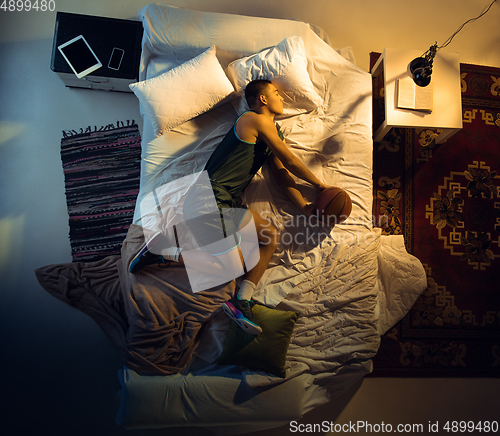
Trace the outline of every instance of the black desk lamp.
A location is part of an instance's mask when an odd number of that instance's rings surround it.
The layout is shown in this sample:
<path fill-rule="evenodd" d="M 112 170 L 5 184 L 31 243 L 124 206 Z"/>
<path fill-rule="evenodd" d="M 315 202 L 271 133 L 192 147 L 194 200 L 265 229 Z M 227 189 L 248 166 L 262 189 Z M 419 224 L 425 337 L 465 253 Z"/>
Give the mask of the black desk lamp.
<path fill-rule="evenodd" d="M 419 86 L 422 87 L 429 85 L 431 79 L 433 60 L 435 56 L 438 49 L 437 42 L 434 45 L 430 47 L 428 51 L 421 57 L 415 58 L 410 64 L 410 71 L 413 77 L 414 82 Z"/>
<path fill-rule="evenodd" d="M 412 77 L 417 86 L 424 87 L 430 84 L 431 79 L 433 60 L 438 50 L 445 47 L 450 44 L 453 38 L 462 30 L 465 25 L 478 19 L 487 13 L 496 1 L 497 0 L 493 0 L 489 7 L 485 10 L 477 17 L 469 20 L 462 24 L 459 28 L 442 46 L 438 47 L 437 42 L 432 46 L 420 57 L 416 58 L 410 62 L 409 66 Z"/>

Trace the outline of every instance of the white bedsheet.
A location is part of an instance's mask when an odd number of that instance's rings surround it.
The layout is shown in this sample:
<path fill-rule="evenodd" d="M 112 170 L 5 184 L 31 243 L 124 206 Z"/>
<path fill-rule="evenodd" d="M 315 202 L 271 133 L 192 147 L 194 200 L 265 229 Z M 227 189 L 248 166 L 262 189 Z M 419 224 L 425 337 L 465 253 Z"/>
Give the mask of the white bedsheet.
<path fill-rule="evenodd" d="M 351 216 L 343 223 L 315 240 L 314 236 L 326 232 L 321 228 L 315 228 L 293 220 L 298 213 L 277 186 L 269 182 L 266 165 L 256 176 L 246 191 L 245 200 L 249 207 L 273 219 L 277 224 L 292 223 L 283 229 L 282 240 L 255 294 L 256 299 L 267 305 L 303 313 L 297 322 L 287 357 L 287 381 L 300 379 L 303 393 L 297 406 L 300 415 L 333 398 L 371 370 L 371 359 L 378 349 L 380 336 L 402 318 L 426 286 L 425 272 L 419 261 L 406 252 L 402 238 L 383 236 L 372 225 L 372 163 L 371 76 L 350 62 L 350 50 L 335 50 L 328 45 L 322 32 L 304 23 L 289 21 L 192 12 L 166 6 L 150 5 L 140 13 L 145 29 L 141 67 L 141 80 L 157 75 L 200 53 L 206 47 L 215 44 L 222 65 L 276 44 L 288 36 L 302 36 L 307 51 L 309 76 L 325 104 L 311 112 L 278 120 L 290 148 L 307 166 L 327 184 L 342 187 L 350 193 L 353 204 Z M 153 189 L 178 178 L 201 170 L 213 150 L 232 126 L 238 115 L 239 101 L 233 100 L 156 138 L 148 118 L 144 117 L 141 186 L 138 202 Z M 123 399 L 118 421 L 127 427 L 161 427 L 191 425 L 228 425 L 219 417 L 203 411 L 188 418 L 170 413 L 162 402 L 171 382 L 152 383 L 151 378 L 140 377 L 126 369 L 121 377 Z M 215 322 L 206 334 L 212 346 L 200 348 L 197 357 L 212 364 L 220 353 L 223 341 L 223 331 Z M 268 386 L 277 383 L 276 378 L 243 369 L 238 379 L 249 387 Z M 153 418 L 139 406 L 148 400 L 148 388 L 151 393 L 150 401 L 163 410 L 162 415 Z M 190 376 L 183 377 L 181 391 L 171 391 L 169 395 L 189 395 L 193 393 Z M 312 201 L 315 193 L 305 184 L 300 184 L 304 196 Z M 247 412 L 235 406 L 231 412 L 243 419 Z M 255 37 L 250 40 L 241 29 L 253 28 Z M 208 367 L 202 374 L 215 375 L 221 370 Z M 283 420 L 280 416 L 266 426 L 281 425 Z M 211 395 L 217 395 L 217 387 L 207 387 Z M 186 22 L 190 23 L 184 34 L 179 30 Z M 272 408 L 274 399 L 263 405 Z M 133 220 L 140 225 L 140 213 Z"/>

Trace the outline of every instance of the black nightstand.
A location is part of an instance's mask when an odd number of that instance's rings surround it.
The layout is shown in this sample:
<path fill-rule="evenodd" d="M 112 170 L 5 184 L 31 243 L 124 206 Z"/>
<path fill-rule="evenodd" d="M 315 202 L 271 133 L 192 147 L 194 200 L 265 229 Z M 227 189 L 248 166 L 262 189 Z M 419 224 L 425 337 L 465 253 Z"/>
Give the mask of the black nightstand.
<path fill-rule="evenodd" d="M 138 80 L 141 45 L 143 29 L 140 21 L 118 19 L 61 12 L 57 12 L 52 54 L 51 69 L 57 73 L 67 87 L 75 87 L 111 91 L 131 92 L 128 85 Z M 56 47 L 82 34 L 102 64 L 103 66 L 79 80 Z M 114 48 L 120 49 L 124 51 L 121 63 L 118 70 L 109 68 L 108 64 Z"/>

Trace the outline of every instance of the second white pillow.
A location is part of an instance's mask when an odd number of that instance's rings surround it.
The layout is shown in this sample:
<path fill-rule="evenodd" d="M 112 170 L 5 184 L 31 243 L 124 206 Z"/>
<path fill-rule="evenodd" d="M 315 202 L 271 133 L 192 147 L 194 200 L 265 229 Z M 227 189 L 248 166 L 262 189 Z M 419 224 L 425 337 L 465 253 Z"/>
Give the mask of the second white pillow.
<path fill-rule="evenodd" d="M 227 75 L 238 93 L 243 94 L 247 84 L 252 80 L 261 79 L 271 80 L 283 96 L 285 112 L 289 110 L 312 110 L 322 105 L 323 100 L 316 91 L 307 71 L 307 59 L 304 44 L 302 38 L 296 36 L 287 38 L 274 47 L 260 52 L 251 56 L 236 60 L 228 66 Z"/>

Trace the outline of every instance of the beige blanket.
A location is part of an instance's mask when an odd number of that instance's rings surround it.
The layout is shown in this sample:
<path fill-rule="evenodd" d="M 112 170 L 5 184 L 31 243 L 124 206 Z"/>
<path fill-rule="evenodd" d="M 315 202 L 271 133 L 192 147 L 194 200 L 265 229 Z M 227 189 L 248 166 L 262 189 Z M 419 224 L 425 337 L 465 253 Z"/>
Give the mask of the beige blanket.
<path fill-rule="evenodd" d="M 146 266 L 135 274 L 129 274 L 128 267 L 130 260 L 144 244 L 142 228 L 132 224 L 122 248 L 122 256 L 111 256 L 93 263 L 69 263 L 45 266 L 35 271 L 40 283 L 50 294 L 92 317 L 108 336 L 125 365 L 141 374 L 171 374 L 177 372 L 187 364 L 196 348 L 203 327 L 220 305 L 234 294 L 234 282 L 199 293 L 192 293 L 185 270 L 182 266 L 161 269 L 156 266 Z"/>

